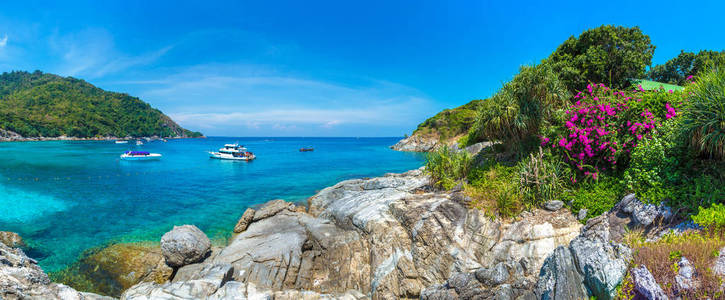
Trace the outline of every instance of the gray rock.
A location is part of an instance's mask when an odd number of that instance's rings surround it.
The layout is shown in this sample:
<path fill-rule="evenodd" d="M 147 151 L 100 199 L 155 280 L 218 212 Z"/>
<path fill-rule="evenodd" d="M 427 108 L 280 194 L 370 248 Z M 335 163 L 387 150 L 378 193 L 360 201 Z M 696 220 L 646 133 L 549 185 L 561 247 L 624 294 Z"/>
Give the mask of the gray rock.
<path fill-rule="evenodd" d="M 478 269 L 475 273 L 476 279 L 485 285 L 490 286 L 494 286 L 502 284 L 508 281 L 510 275 L 508 270 L 505 265 L 506 264 L 502 262 L 497 264 L 492 268 L 484 268 Z"/>
<path fill-rule="evenodd" d="M 553 254 L 546 259 L 541 269 L 538 282 L 536 286 L 536 293 L 540 299 L 548 300 L 549 299 L 588 299 L 586 287 L 584 285 L 584 280 L 577 270 L 570 250 L 567 247 L 561 246 L 556 248 Z"/>
<path fill-rule="evenodd" d="M 577 219 L 581 221 L 582 220 L 584 220 L 587 216 L 588 210 L 586 209 L 580 209 L 577 215 Z"/>
<path fill-rule="evenodd" d="M 646 299 L 657 300 L 661 300 L 668 299 L 665 293 L 645 266 L 641 264 L 641 266 L 635 268 L 630 271 L 634 285 L 635 292 L 637 293 Z"/>
<path fill-rule="evenodd" d="M 628 194 L 618 203 L 616 207 L 625 213 L 630 214 L 635 224 L 646 227 L 652 225 L 657 220 L 668 221 L 673 215 L 671 210 L 669 207 L 662 205 L 645 204 L 639 201 L 634 194 Z"/>
<path fill-rule="evenodd" d="M 176 226 L 170 231 L 164 234 L 161 240 L 161 250 L 167 264 L 172 267 L 180 267 L 189 264 L 198 262 L 205 258 L 210 252 L 211 243 L 208 237 L 200 230 L 196 226 L 190 225 L 185 225 L 181 226 Z"/>
<path fill-rule="evenodd" d="M 685 291 L 694 289 L 697 285 L 694 279 L 696 275 L 694 266 L 683 256 L 678 263 L 678 273 L 675 277 L 675 281 L 677 285 L 677 291 Z"/>
<path fill-rule="evenodd" d="M 554 200 L 552 201 L 546 202 L 543 207 L 550 211 L 556 211 L 562 208 L 564 204 L 562 201 L 558 200 Z"/>
<path fill-rule="evenodd" d="M 21 249 L 9 247 L 3 243 L 0 243 L 0 299 L 94 299 L 105 300 L 114 298 L 88 293 L 79 292 L 72 288 L 62 284 L 52 283 L 46 273 L 38 266 L 36 261 L 28 257 Z"/>
<path fill-rule="evenodd" d="M 719 250 L 719 255 L 714 264 L 712 268 L 713 273 L 718 276 L 725 277 L 725 247 L 724 247 Z"/>
<path fill-rule="evenodd" d="M 254 213 L 253 221 L 255 222 L 262 219 L 268 218 L 284 210 L 290 210 L 293 204 L 280 199 L 275 199 L 277 200 L 272 200 L 263 205 L 261 208 Z"/>
<path fill-rule="evenodd" d="M 598 299 L 613 299 L 616 294 L 616 287 L 622 282 L 627 270 L 628 262 L 631 258 L 631 250 L 624 246 L 619 244 L 615 244 L 609 241 L 609 227 L 606 215 L 590 219 L 580 236 L 572 240 L 569 247 L 579 270 L 583 275 L 585 284 L 590 292 Z"/>
<path fill-rule="evenodd" d="M 252 221 L 254 217 L 256 211 L 255 210 L 251 208 L 247 208 L 236 224 L 233 231 L 235 233 L 240 233 L 244 231 Z"/>
<path fill-rule="evenodd" d="M 440 146 L 438 136 L 423 137 L 415 134 L 407 138 L 401 140 L 394 145 L 389 148 L 398 151 L 428 152 L 434 150 Z"/>

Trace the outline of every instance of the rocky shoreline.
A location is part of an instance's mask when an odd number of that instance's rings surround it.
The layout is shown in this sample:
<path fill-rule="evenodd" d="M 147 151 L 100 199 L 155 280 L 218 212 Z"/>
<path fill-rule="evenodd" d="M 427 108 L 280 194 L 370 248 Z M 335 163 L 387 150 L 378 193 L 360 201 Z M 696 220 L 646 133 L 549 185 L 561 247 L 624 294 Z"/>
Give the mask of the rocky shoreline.
<path fill-rule="evenodd" d="M 241 216 L 227 247 L 213 248 L 204 233 L 189 225 L 176 227 L 162 237 L 159 252 L 144 252 L 148 260 L 140 260 L 139 266 L 117 268 L 128 280 L 127 285 L 138 282 L 119 295 L 121 299 L 458 299 L 580 299 L 593 295 L 600 299 L 612 299 L 629 268 L 632 251 L 622 243 L 623 233 L 632 228 L 641 228 L 654 237 L 670 227 L 661 226 L 673 216 L 667 208 L 644 205 L 629 195 L 607 214 L 590 219 L 584 227 L 571 212 L 556 205 L 523 213 L 513 220 L 493 220 L 481 211 L 468 208 L 469 198 L 459 191 L 446 192 L 432 189 L 422 168 L 400 174 L 388 174 L 378 178 L 346 180 L 326 189 L 309 198 L 307 208 L 280 200 L 270 201 L 259 208 L 240 212 Z M 39 267 L 19 249 L 1 245 L 0 258 L 12 263 L 0 265 L 0 296 L 8 299 L 37 297 L 51 299 L 64 299 L 60 293 L 72 293 L 75 299 L 108 299 L 98 295 L 77 292 L 66 286 L 50 282 Z"/>
<path fill-rule="evenodd" d="M 24 137 L 14 132 L 6 130 L 0 128 L 0 142 L 21 142 L 44 141 L 110 141 L 128 139 L 143 139 L 147 138 L 154 139 L 159 139 L 162 138 L 157 136 L 145 137 L 123 137 L 125 138 L 109 136 L 105 137 L 71 137 L 67 136 L 51 137 Z M 180 136 L 176 136 L 174 137 L 168 137 L 165 139 L 179 139 L 194 138 L 196 137 Z M 206 138 L 202 136 L 198 138 Z"/>

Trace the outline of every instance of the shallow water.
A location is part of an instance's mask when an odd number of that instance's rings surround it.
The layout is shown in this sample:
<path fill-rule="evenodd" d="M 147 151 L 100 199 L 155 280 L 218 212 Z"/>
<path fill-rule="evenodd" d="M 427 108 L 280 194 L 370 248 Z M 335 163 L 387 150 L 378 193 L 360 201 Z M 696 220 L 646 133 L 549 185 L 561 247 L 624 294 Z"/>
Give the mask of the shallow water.
<path fill-rule="evenodd" d="M 205 139 L 170 140 L 166 143 L 154 142 L 138 147 L 132 144 L 118 145 L 111 142 L 83 142 L 69 141 L 0 143 L 0 215 L 0 230 L 18 232 L 30 246 L 29 254 L 47 271 L 55 271 L 75 261 L 84 250 L 109 243 L 151 240 L 156 241 L 174 225 L 195 224 L 212 238 L 221 239 L 228 237 L 234 224 L 246 208 L 277 198 L 293 201 L 303 201 L 317 191 L 345 179 L 378 176 L 388 172 L 401 172 L 420 167 L 424 158 L 421 154 L 397 152 L 388 149 L 398 138 L 228 138 L 214 137 Z M 226 143 L 242 143 L 258 156 L 256 160 L 250 163 L 209 159 L 205 151 L 217 149 Z M 163 154 L 163 160 L 152 162 L 128 162 L 119 160 L 119 155 L 128 150 L 150 151 Z M 298 152 L 299 147 L 315 147 L 315 152 Z"/>

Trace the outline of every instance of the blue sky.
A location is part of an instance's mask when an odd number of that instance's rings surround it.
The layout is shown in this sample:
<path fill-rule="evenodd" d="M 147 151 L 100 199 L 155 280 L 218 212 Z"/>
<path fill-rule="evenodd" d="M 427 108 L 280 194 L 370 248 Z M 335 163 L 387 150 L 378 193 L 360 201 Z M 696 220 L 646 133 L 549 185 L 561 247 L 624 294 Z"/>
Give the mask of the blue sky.
<path fill-rule="evenodd" d="M 84 79 L 102 88 L 138 96 L 168 114 L 185 127 L 212 135 L 255 136 L 400 136 L 413 130 L 417 124 L 441 110 L 490 96 L 524 64 L 536 63 L 547 56 L 565 39 L 586 29 L 605 24 L 640 26 L 656 46 L 654 62 L 661 63 L 678 54 L 680 50 L 695 51 L 706 49 L 721 50 L 725 48 L 725 20 L 722 15 L 725 5 L 717 2 L 638 2 L 634 4 L 614 1 L 598 2 L 420 1 L 255 1 L 244 2 L 183 1 L 65 1 L 53 4 L 46 1 L 6 1 L 0 11 L 0 71 L 21 70 L 38 70 Z"/>

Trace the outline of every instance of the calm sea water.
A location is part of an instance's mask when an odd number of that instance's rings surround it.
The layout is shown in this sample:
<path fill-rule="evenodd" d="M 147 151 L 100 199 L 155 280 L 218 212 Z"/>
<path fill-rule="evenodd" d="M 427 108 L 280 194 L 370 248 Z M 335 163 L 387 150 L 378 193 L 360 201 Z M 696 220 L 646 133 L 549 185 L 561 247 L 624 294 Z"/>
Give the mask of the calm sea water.
<path fill-rule="evenodd" d="M 170 140 L 166 143 L 154 142 L 138 147 L 132 144 L 118 145 L 111 142 L 0 142 L 0 230 L 18 232 L 30 246 L 29 255 L 37 259 L 46 271 L 55 271 L 75 261 L 84 250 L 111 242 L 156 241 L 174 225 L 195 224 L 213 239 L 221 240 L 228 237 L 236 221 L 247 207 L 278 198 L 290 201 L 303 201 L 317 191 L 342 180 L 353 178 L 379 176 L 387 172 L 401 172 L 422 166 L 424 158 L 421 154 L 397 152 L 387 148 L 398 138 L 229 138 L 214 137 L 205 139 Z M 250 163 L 209 159 L 205 151 L 219 149 L 224 143 L 240 142 L 257 155 L 257 160 Z M 163 160 L 152 162 L 128 162 L 119 160 L 119 155 L 128 149 L 163 153 Z M 298 152 L 299 147 L 314 146 L 315 152 Z"/>

